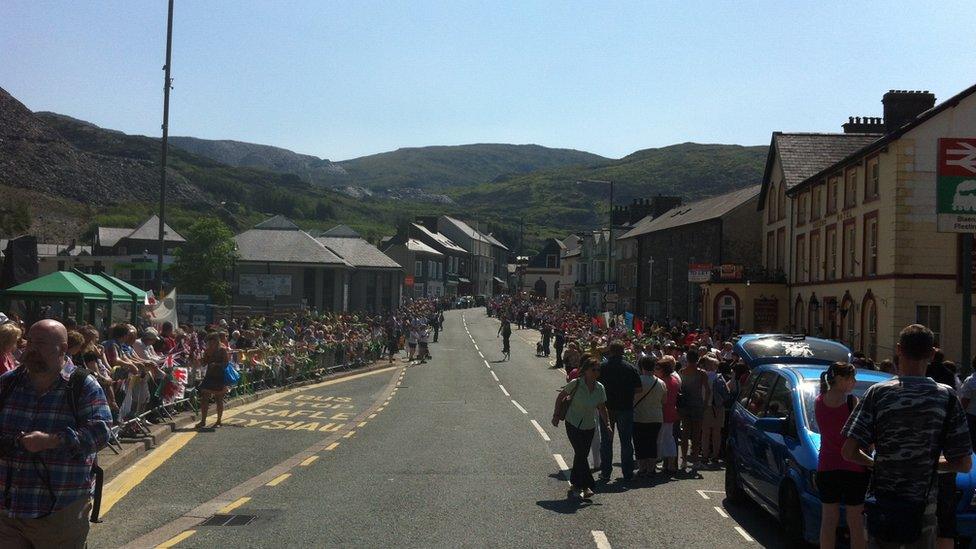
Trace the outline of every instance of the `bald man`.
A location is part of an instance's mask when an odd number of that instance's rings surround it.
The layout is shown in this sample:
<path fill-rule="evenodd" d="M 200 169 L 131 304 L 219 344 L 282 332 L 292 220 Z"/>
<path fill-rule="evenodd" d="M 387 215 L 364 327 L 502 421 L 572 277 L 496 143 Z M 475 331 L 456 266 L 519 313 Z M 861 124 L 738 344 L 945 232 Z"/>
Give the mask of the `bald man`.
<path fill-rule="evenodd" d="M 19 368 L 0 376 L 0 488 L 3 492 L 0 502 L 0 548 L 84 548 L 88 533 L 91 508 L 92 469 L 97 451 L 106 445 L 112 419 L 103 390 L 83 367 L 70 376 L 64 368 L 67 362 L 67 331 L 60 322 L 42 319 L 28 330 L 28 343 Z"/>

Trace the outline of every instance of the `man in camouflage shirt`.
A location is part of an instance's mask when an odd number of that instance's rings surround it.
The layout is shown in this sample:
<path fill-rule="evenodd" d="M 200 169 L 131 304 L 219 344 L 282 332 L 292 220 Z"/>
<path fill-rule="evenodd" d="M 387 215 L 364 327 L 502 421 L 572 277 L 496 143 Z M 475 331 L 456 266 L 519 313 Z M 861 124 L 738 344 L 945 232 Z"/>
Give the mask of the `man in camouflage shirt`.
<path fill-rule="evenodd" d="M 936 541 L 936 477 L 932 463 L 940 455 L 938 467 L 939 472 L 968 472 L 971 465 L 971 444 L 964 412 L 953 389 L 926 377 L 926 369 L 934 354 L 934 335 L 928 328 L 914 323 L 901 331 L 897 348 L 899 376 L 871 386 L 850 416 L 842 432 L 847 437 L 842 452 L 845 459 L 873 468 L 870 491 L 906 501 L 927 502 L 921 536 L 911 544 L 892 544 L 881 541 L 868 534 L 868 547 L 886 548 L 897 547 L 934 548 Z M 873 458 L 864 451 L 872 445 L 876 448 Z M 952 412 L 947 424 L 946 412 L 951 408 Z M 947 432 L 942 440 L 943 425 Z M 957 400 L 949 407 L 949 399 Z"/>

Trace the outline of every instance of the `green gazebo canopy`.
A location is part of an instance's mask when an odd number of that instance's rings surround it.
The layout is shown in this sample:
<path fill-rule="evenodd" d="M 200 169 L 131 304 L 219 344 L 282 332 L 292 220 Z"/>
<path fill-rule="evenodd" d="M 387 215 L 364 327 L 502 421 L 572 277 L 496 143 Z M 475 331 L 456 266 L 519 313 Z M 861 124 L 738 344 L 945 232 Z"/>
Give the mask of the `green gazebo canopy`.
<path fill-rule="evenodd" d="M 3 296 L 11 298 L 81 298 L 85 300 L 97 300 L 102 301 L 107 300 L 106 292 L 82 276 L 73 272 L 59 271 L 42 277 L 26 282 L 3 291 Z"/>

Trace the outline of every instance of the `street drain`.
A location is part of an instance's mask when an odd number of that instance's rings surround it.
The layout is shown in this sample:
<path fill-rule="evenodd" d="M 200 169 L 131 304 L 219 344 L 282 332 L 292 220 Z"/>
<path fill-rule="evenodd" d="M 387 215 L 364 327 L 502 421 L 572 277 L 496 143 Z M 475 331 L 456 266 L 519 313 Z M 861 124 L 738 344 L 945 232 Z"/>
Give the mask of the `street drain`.
<path fill-rule="evenodd" d="M 225 514 L 216 514 L 211 517 L 201 524 L 201 526 L 244 526 L 249 524 L 257 519 L 257 515 Z"/>

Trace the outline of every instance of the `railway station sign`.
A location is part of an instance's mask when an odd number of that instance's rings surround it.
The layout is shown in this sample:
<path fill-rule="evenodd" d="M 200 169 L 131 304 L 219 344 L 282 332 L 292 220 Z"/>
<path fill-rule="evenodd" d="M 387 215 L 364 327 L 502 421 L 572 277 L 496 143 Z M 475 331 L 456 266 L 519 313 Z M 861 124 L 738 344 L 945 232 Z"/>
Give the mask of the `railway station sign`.
<path fill-rule="evenodd" d="M 939 138 L 938 144 L 936 188 L 937 192 L 937 223 L 939 232 L 976 233 L 976 138 Z"/>

